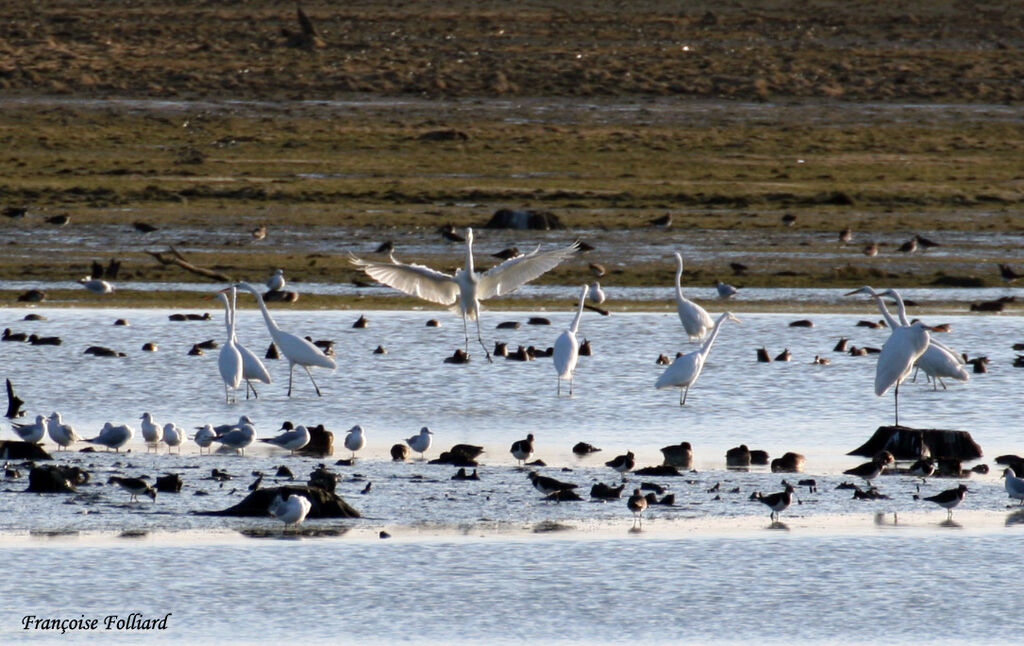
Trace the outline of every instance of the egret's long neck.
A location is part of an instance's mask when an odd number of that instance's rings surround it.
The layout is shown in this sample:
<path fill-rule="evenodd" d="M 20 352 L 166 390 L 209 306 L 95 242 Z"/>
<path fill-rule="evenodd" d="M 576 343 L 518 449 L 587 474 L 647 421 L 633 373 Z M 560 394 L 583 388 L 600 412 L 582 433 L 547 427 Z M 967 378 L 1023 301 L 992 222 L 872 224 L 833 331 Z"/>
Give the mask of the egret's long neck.
<path fill-rule="evenodd" d="M 271 316 L 266 306 L 262 295 L 251 285 L 244 283 L 243 288 L 252 293 L 256 299 L 258 305 L 264 318 L 266 324 L 272 336 L 281 331 Z"/>
<path fill-rule="evenodd" d="M 467 235 L 466 242 L 466 255 L 465 270 L 470 277 L 474 274 L 474 265 L 472 247 L 473 240 L 472 235 Z"/>
<path fill-rule="evenodd" d="M 905 326 L 905 323 L 903 324 L 898 323 L 892 316 L 885 305 L 883 298 L 880 294 L 874 293 L 874 297 L 878 305 L 881 314 L 891 329 L 894 329 Z"/>
<path fill-rule="evenodd" d="M 681 257 L 677 257 L 677 268 L 675 278 L 675 284 L 676 294 L 678 299 L 683 299 L 684 297 L 682 292 L 681 283 L 681 278 L 683 271 L 683 262 Z"/>
<path fill-rule="evenodd" d="M 578 332 L 578 328 L 580 323 L 586 298 L 589 290 L 589 286 L 584 286 L 580 298 L 576 315 L 571 325 L 570 330 L 574 335 Z"/>
<path fill-rule="evenodd" d="M 722 315 L 715 323 L 710 334 L 710 335 L 701 348 L 700 352 L 702 356 L 706 358 L 719 332 L 720 328 L 726 319 L 726 316 Z"/>
<path fill-rule="evenodd" d="M 889 290 L 896 302 L 899 318 L 903 326 L 909 326 L 910 324 L 907 314 L 905 304 L 900 294 L 894 290 Z"/>
<path fill-rule="evenodd" d="M 230 318 L 229 337 L 233 342 L 236 338 L 236 323 L 237 301 L 237 288 L 232 287 L 231 290 Z"/>
<path fill-rule="evenodd" d="M 229 340 L 231 339 L 233 328 L 233 323 L 230 302 L 227 296 L 222 292 L 217 294 L 217 298 L 221 301 L 225 308 L 225 327 Z"/>

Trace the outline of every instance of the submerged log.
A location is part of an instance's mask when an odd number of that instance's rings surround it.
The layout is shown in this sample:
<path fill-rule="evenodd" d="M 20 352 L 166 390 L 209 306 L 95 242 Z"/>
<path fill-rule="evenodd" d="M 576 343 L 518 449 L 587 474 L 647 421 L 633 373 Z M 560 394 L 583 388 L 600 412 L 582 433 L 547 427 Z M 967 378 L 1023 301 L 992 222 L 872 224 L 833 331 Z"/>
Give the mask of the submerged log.
<path fill-rule="evenodd" d="M 932 457 L 940 460 L 947 459 L 966 461 L 978 459 L 983 456 L 982 449 L 972 438 L 968 431 L 936 429 L 917 429 L 901 426 L 880 426 L 868 441 L 847 454 L 872 458 L 881 451 L 886 450 L 892 453 L 897 460 L 915 460 L 921 457 Z"/>
<path fill-rule="evenodd" d="M 38 444 L 21 441 L 0 441 L 0 459 L 5 460 L 49 460 L 53 458 Z"/>
<path fill-rule="evenodd" d="M 286 491 L 291 495 L 301 495 L 307 498 L 312 505 L 307 518 L 359 518 L 360 513 L 337 495 L 318 487 L 295 485 L 257 489 L 237 504 L 225 510 L 193 512 L 197 515 L 214 516 L 268 516 L 270 506 L 276 497 Z"/>

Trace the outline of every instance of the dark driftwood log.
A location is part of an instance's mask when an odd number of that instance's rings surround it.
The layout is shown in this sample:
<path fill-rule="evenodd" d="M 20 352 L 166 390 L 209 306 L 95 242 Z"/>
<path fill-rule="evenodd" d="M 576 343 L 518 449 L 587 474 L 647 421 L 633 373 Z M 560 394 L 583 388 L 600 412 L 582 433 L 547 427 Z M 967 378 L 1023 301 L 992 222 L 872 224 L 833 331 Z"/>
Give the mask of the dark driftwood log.
<path fill-rule="evenodd" d="M 52 458 L 40 445 L 21 441 L 0 441 L 0 459 L 5 460 L 50 460 Z"/>
<path fill-rule="evenodd" d="M 25 492 L 40 493 L 76 493 L 76 484 L 82 484 L 88 481 L 90 475 L 77 467 L 70 467 L 55 465 L 47 465 L 39 467 L 33 467 L 29 474 L 29 485 Z"/>
<path fill-rule="evenodd" d="M 900 426 L 880 426 L 868 441 L 847 454 L 872 458 L 880 451 L 887 450 L 898 460 L 913 460 L 929 455 L 937 459 L 950 459 L 966 461 L 978 459 L 983 456 L 982 450 L 967 431 L 935 429 L 916 429 Z"/>
<path fill-rule="evenodd" d="M 278 495 L 286 491 L 291 495 L 303 495 L 311 502 L 311 508 L 307 518 L 359 518 L 361 513 L 344 501 L 341 497 L 317 487 L 297 485 L 287 485 L 281 487 L 263 488 L 255 490 L 239 503 L 225 510 L 194 512 L 198 515 L 215 516 L 267 516 L 270 505 Z"/>
<path fill-rule="evenodd" d="M 158 262 L 163 265 L 174 265 L 182 268 L 192 273 L 206 277 L 219 282 L 235 282 L 232 278 L 224 273 L 198 266 L 188 262 L 172 245 L 167 252 L 145 251 L 150 255 Z"/>

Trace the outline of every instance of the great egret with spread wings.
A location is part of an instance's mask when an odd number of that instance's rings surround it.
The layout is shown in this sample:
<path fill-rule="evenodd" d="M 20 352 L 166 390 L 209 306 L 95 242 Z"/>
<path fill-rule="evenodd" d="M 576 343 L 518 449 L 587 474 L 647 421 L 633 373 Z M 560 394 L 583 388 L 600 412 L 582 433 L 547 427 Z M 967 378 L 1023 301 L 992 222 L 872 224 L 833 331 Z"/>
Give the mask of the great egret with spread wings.
<path fill-rule="evenodd" d="M 455 271 L 453 276 L 422 265 L 402 263 L 393 259 L 389 262 L 370 261 L 351 256 L 351 262 L 377 281 L 402 292 L 435 303 L 451 306 L 451 310 L 462 313 L 467 353 L 469 342 L 467 319 L 476 321 L 479 341 L 489 361 L 491 361 L 490 353 L 483 340 L 479 322 L 480 302 L 486 299 L 507 294 L 555 267 L 574 253 L 579 246 L 576 242 L 564 248 L 543 252 L 538 249 L 528 254 L 515 256 L 483 273 L 475 272 L 473 256 L 473 233 L 471 228 L 466 228 L 466 266 Z"/>

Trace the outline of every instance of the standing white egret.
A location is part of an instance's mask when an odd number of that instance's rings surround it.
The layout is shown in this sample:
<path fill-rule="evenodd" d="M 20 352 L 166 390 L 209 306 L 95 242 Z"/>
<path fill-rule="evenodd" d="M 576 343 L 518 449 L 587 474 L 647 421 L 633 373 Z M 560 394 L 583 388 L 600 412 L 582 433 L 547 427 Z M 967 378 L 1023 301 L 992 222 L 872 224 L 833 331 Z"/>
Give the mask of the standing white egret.
<path fill-rule="evenodd" d="M 891 290 L 878 294 L 870 287 L 865 286 L 848 294 L 866 293 L 872 295 L 878 303 L 880 310 L 891 328 L 891 335 L 882 348 L 876 365 L 875 386 L 876 396 L 882 396 L 891 387 L 895 386 L 894 395 L 895 425 L 898 426 L 898 398 L 899 386 L 909 375 L 914 365 L 926 351 L 932 341 L 928 332 L 929 327 L 920 322 L 905 325 L 901 322 L 897 323 L 888 312 L 882 301 L 882 294 L 891 295 L 895 293 Z M 908 323 L 904 308 L 901 321 Z"/>
<path fill-rule="evenodd" d="M 570 327 L 564 330 L 555 341 L 553 353 L 554 366 L 557 373 L 557 387 L 556 396 L 560 396 L 561 381 L 567 378 L 570 382 L 569 393 L 572 397 L 574 374 L 579 354 L 579 342 L 576 336 L 582 316 L 584 306 L 589 290 L 589 286 L 583 285 L 576 314 Z"/>
<path fill-rule="evenodd" d="M 712 327 L 714 323 L 707 311 L 699 305 L 687 299 L 682 293 L 681 280 L 683 269 L 683 260 L 680 253 L 675 251 L 674 255 L 677 261 L 677 267 L 675 279 L 676 300 L 678 316 L 688 336 L 691 341 L 701 341 Z"/>
<path fill-rule="evenodd" d="M 706 359 L 723 323 L 728 320 L 740 323 L 739 319 L 729 312 L 722 313 L 713 325 L 710 335 L 700 349 L 677 357 L 656 381 L 655 385 L 656 389 L 681 388 L 680 405 L 685 405 L 686 396 L 690 387 L 696 382 L 700 375 Z"/>
<path fill-rule="evenodd" d="M 218 359 L 219 371 L 225 386 L 225 398 L 227 404 L 237 400 L 237 389 L 242 380 L 242 358 L 235 344 L 234 337 L 234 325 L 230 302 L 224 292 L 220 292 L 216 295 L 225 307 L 225 323 L 227 340 L 221 348 Z"/>
<path fill-rule="evenodd" d="M 255 380 L 267 384 L 272 383 L 270 375 L 262 361 L 258 356 L 238 341 L 236 320 L 237 308 L 237 288 L 233 287 L 229 289 L 231 294 L 230 305 L 231 324 L 230 329 L 231 338 L 242 359 L 242 377 L 246 384 L 246 398 L 249 398 L 250 389 L 254 397 L 258 398 L 258 394 L 251 381 Z"/>
<path fill-rule="evenodd" d="M 140 419 L 142 420 L 140 426 L 143 438 L 147 446 L 147 453 L 151 450 L 158 450 L 158 446 L 161 438 L 161 428 L 154 420 L 152 414 L 148 412 L 144 412 Z"/>
<path fill-rule="evenodd" d="M 268 288 L 272 291 L 280 291 L 284 288 L 286 281 L 283 275 L 284 270 L 279 268 L 269 277 L 265 283 Z"/>
<path fill-rule="evenodd" d="M 60 448 L 66 448 L 75 442 L 83 439 L 77 434 L 72 426 L 63 423 L 62 417 L 60 412 L 53 412 L 47 421 L 47 430 L 50 437 Z"/>
<path fill-rule="evenodd" d="M 940 381 L 943 377 L 965 382 L 971 378 L 965 367 L 965 363 L 959 353 L 937 340 L 934 336 L 930 336 L 930 341 L 927 349 L 916 362 L 916 366 L 932 379 L 934 391 L 940 383 L 946 390 L 945 382 Z M 911 324 L 907 316 L 905 303 L 899 293 L 890 288 L 879 294 L 879 298 L 887 295 L 895 300 L 897 307 L 900 324 L 905 327 Z M 886 315 L 886 320 L 892 325 L 891 317 Z M 879 301 L 880 309 L 884 309 L 884 305 Z"/>
<path fill-rule="evenodd" d="M 452 306 L 451 310 L 462 312 L 467 353 L 469 342 L 467 319 L 476 321 L 479 342 L 490 362 L 491 356 L 482 338 L 479 317 L 481 308 L 480 301 L 507 294 L 555 267 L 578 250 L 578 242 L 563 248 L 540 253 L 539 248 L 528 254 L 515 256 L 483 273 L 475 272 L 472 250 L 473 238 L 472 228 L 466 228 L 466 258 L 465 267 L 457 270 L 452 276 L 422 265 L 401 263 L 393 260 L 389 262 L 366 261 L 352 255 L 351 262 L 377 281 L 410 295 L 435 303 Z"/>
<path fill-rule="evenodd" d="M 311 342 L 299 336 L 284 331 L 279 328 L 271 316 L 261 295 L 253 285 L 241 281 L 234 286 L 248 291 L 254 295 L 262 313 L 267 328 L 275 344 L 279 350 L 289 360 L 289 380 L 288 397 L 292 394 L 293 372 L 295 364 L 301 365 L 311 380 L 318 396 L 322 395 L 309 369 L 310 366 L 315 366 L 336 369 L 336 363 Z"/>

